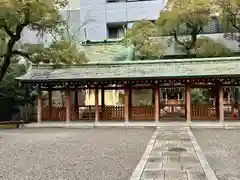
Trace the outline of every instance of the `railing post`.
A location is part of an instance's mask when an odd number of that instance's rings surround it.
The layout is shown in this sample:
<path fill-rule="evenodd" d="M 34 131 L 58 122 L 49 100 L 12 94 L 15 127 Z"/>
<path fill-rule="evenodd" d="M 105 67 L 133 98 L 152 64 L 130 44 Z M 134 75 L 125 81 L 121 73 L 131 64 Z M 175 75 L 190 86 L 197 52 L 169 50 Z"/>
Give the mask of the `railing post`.
<path fill-rule="evenodd" d="M 42 119 L 42 92 L 40 88 L 38 89 L 37 104 L 37 122 L 40 123 L 41 123 Z"/>

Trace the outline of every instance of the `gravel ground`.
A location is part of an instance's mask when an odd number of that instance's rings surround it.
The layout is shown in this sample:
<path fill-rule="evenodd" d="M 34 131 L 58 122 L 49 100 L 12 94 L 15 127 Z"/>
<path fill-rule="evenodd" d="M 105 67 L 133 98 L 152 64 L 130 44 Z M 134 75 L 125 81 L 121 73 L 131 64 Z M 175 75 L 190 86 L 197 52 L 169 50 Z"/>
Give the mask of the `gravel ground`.
<path fill-rule="evenodd" d="M 214 171 L 216 175 L 219 180 L 239 180 L 240 178 L 240 130 L 234 130 L 214 129 L 192 129 L 192 131 L 198 143 L 205 155 L 210 165 Z"/>
<path fill-rule="evenodd" d="M 130 179 L 132 173 L 141 158 L 154 130 L 149 128 L 137 129 L 111 128 L 101 129 L 26 129 L 0 130 L 0 180 L 125 180 Z"/>

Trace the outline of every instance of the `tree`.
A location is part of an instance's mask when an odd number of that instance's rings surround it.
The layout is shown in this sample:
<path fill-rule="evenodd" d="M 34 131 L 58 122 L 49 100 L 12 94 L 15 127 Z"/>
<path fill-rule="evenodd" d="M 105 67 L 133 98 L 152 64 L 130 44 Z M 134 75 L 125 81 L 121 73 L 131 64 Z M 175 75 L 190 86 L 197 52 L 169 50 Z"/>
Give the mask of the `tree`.
<path fill-rule="evenodd" d="M 212 11 L 211 10 L 212 6 L 211 5 L 211 1 L 205 0 L 173 0 L 168 2 L 166 9 L 160 13 L 160 15 L 156 22 L 158 28 L 162 35 L 168 35 L 173 37 L 176 43 L 177 43 L 183 47 L 185 52 L 189 55 L 191 54 L 191 51 L 194 47 L 197 41 L 197 37 L 199 33 L 203 30 L 203 26 L 209 23 L 211 20 Z M 182 37 L 183 33 L 187 36 Z"/>
<path fill-rule="evenodd" d="M 222 22 L 224 26 L 226 31 L 230 32 L 235 31 L 240 32 L 240 1 L 238 0 L 216 0 L 216 4 L 221 8 L 218 9 L 220 9 L 219 11 L 222 18 Z"/>
<path fill-rule="evenodd" d="M 24 106 L 27 102 L 33 104 L 35 99 L 36 99 L 36 94 L 31 89 L 20 87 L 17 81 L 13 80 L 15 78 L 22 75 L 26 72 L 26 68 L 22 65 L 17 64 L 13 63 L 15 64 L 10 65 L 2 81 L 3 83 L 0 84 L 0 112 L 1 116 L 0 121 L 9 120 L 11 120 L 13 115 L 19 113 L 20 111 L 20 107 Z"/>
<path fill-rule="evenodd" d="M 88 62 L 88 58 L 86 57 L 85 52 L 81 49 L 79 44 L 76 40 L 72 38 L 74 35 L 70 36 L 70 34 L 66 36 L 63 32 L 60 34 L 52 34 L 52 37 L 54 37 L 53 41 L 48 45 L 44 44 L 25 44 L 23 47 L 23 52 L 25 52 L 29 57 L 33 63 L 38 64 L 42 62 L 45 63 L 52 64 L 55 68 L 59 65 L 66 64 L 66 65 L 75 64 L 80 64 Z"/>
<path fill-rule="evenodd" d="M 142 20 L 133 24 L 132 28 L 128 29 L 126 33 L 125 39 L 125 44 L 130 45 L 132 45 L 134 49 L 134 54 L 133 59 L 135 59 L 137 55 L 140 56 L 140 59 L 155 59 L 163 56 L 164 52 L 164 47 L 160 42 L 155 40 L 154 37 L 156 37 L 158 34 L 157 28 L 156 28 L 155 24 L 151 22 L 146 20 Z"/>
<path fill-rule="evenodd" d="M 232 55 L 233 53 L 232 51 L 223 44 L 220 42 L 219 42 L 207 37 L 201 37 L 197 39 L 194 49 L 195 52 L 197 57 L 227 57 Z"/>
<path fill-rule="evenodd" d="M 3 60 L 1 65 L 0 76 L 0 81 L 3 79 L 4 75 L 9 67 L 14 56 L 21 56 L 29 58 L 29 55 L 24 52 L 20 51 L 17 47 L 17 43 L 20 39 L 24 28 L 29 28 L 32 30 L 40 32 L 50 32 L 56 29 L 60 25 L 64 22 L 59 13 L 59 9 L 67 5 L 67 0 L 51 0 L 53 1 L 45 0 L 0 0 L 0 21 L 1 39 L 2 43 L 5 43 L 5 48 L 2 49 L 1 56 Z"/>

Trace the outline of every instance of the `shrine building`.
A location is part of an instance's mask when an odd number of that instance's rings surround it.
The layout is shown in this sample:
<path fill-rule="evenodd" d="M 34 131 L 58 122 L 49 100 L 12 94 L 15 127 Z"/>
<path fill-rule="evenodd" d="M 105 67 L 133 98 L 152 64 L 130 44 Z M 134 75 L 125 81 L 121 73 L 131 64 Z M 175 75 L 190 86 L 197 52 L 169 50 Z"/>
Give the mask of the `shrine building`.
<path fill-rule="evenodd" d="M 232 99 L 231 89 L 239 86 L 240 80 L 240 57 L 225 57 L 223 58 L 204 58 L 182 59 L 142 60 L 135 61 L 95 62 L 79 65 L 63 65 L 55 67 L 51 65 L 33 65 L 25 75 L 16 79 L 23 85 L 30 85 L 38 89 L 37 110 L 37 119 L 38 123 L 47 121 L 72 122 L 84 122 L 88 121 L 97 122 L 105 121 L 112 122 L 119 121 L 127 123 L 132 122 L 143 121 L 160 123 L 166 121 L 176 122 L 181 121 L 188 123 L 192 121 L 209 121 L 223 122 L 229 120 L 236 120 L 238 116 L 238 105 Z M 138 90 L 147 90 L 152 93 L 150 102 L 133 104 L 134 92 Z M 53 104 L 52 93 L 60 90 L 64 95 L 64 105 L 59 107 Z M 86 91 L 94 96 L 94 104 L 79 103 L 79 94 Z M 205 102 L 195 101 L 196 97 L 191 92 L 193 89 L 207 92 L 208 94 Z M 111 96 L 113 104 L 106 103 L 106 91 L 113 92 Z M 43 92 L 47 92 L 47 105 L 43 105 Z"/>

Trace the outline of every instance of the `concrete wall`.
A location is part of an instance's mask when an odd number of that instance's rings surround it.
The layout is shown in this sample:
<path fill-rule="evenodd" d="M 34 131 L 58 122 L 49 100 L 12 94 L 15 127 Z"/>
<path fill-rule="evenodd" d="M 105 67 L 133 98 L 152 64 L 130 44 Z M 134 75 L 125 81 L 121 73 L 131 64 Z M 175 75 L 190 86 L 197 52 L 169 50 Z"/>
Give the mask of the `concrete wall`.
<path fill-rule="evenodd" d="M 106 3 L 106 0 L 81 0 L 80 3 L 81 10 L 80 13 L 80 21 L 82 22 L 90 20 L 93 21 L 85 26 L 85 30 L 87 33 L 87 40 L 94 40 L 101 41 L 106 39 L 107 35 L 107 23 L 125 23 L 134 21 L 138 21 L 143 19 L 154 20 L 158 17 L 160 12 L 164 6 L 164 1 L 162 0 L 143 1 L 135 2 L 124 2 L 110 3 Z"/>

